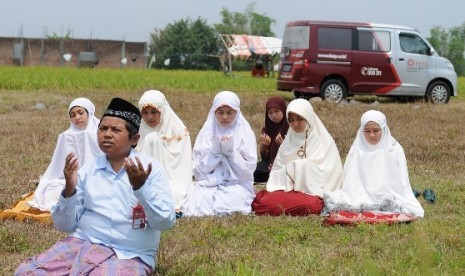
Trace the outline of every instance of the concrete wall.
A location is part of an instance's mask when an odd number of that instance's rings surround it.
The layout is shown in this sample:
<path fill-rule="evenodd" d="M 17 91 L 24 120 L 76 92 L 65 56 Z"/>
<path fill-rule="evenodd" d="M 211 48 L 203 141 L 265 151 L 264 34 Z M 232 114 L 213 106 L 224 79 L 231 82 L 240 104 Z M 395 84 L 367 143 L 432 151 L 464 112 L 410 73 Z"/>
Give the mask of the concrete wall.
<path fill-rule="evenodd" d="M 131 42 L 108 40 L 68 39 L 57 39 L 47 38 L 43 39 L 29 38 L 22 38 L 0 37 L 0 66 L 52 66 L 77 67 L 85 65 L 92 66 L 96 68 L 122 68 L 122 58 L 127 58 L 126 68 L 147 68 L 146 42 Z M 96 62 L 79 62 L 79 52 L 94 52 L 96 57 Z M 16 50 L 16 60 L 14 55 L 15 44 L 22 48 L 22 56 Z M 71 54 L 71 61 L 64 61 L 63 54 Z"/>

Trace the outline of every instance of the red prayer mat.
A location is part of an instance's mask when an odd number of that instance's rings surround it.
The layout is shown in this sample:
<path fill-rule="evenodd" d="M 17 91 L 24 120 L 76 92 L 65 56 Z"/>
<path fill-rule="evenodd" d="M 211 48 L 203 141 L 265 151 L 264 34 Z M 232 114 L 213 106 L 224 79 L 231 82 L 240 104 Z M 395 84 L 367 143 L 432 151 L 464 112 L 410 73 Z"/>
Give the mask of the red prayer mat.
<path fill-rule="evenodd" d="M 340 211 L 331 213 L 323 220 L 323 225 L 328 226 L 332 226 L 337 224 L 344 225 L 353 225 L 363 223 L 375 224 L 380 223 L 385 223 L 389 224 L 398 223 L 405 223 L 410 222 L 416 220 L 416 216 L 397 213 L 390 213 L 368 212 L 363 212 L 361 213 L 345 211 Z"/>

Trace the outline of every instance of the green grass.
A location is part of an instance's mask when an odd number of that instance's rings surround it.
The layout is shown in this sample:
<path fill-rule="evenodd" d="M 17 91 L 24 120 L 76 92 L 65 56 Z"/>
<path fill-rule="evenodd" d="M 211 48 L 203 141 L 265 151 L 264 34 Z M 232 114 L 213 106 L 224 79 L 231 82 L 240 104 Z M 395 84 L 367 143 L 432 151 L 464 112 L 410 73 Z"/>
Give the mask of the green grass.
<path fill-rule="evenodd" d="M 155 87 L 163 91 L 184 91 L 192 93 L 199 93 L 226 90 L 234 87 L 236 92 L 249 91 L 261 92 L 275 90 L 276 84 L 275 79 L 261 79 L 251 78 L 248 72 L 236 72 L 230 77 L 226 77 L 222 72 L 214 71 L 180 71 L 131 69 L 100 69 L 78 68 L 34 67 L 0 67 L 0 89 L 7 90 L 14 90 L 29 91 L 45 89 L 50 90 L 89 91 L 96 91 L 105 90 L 109 91 L 126 90 L 142 90 Z"/>
<path fill-rule="evenodd" d="M 409 224 L 393 225 L 362 225 L 351 227 L 322 227 L 322 218 L 318 216 L 300 218 L 288 217 L 262 217 L 237 215 L 223 218 L 181 218 L 173 229 L 162 234 L 156 274 L 161 275 L 463 275 L 465 271 L 465 211 L 464 207 L 465 189 L 465 129 L 462 122 L 465 117 L 465 78 L 459 78 L 460 96 L 452 98 L 448 105 L 433 105 L 422 102 L 401 103 L 379 98 L 380 105 L 372 106 L 373 98 L 359 97 L 360 105 L 342 106 L 324 102 L 314 104 L 314 109 L 334 138 L 343 160 L 347 154 L 358 127 L 361 114 L 372 107 L 386 114 L 391 132 L 404 148 L 408 162 L 410 179 L 413 188 L 420 190 L 431 188 L 437 193 L 437 204 L 427 204 L 422 198 L 418 198 L 425 211 L 425 218 Z M 221 90 L 237 91 L 241 100 L 241 109 L 258 137 L 264 118 L 264 104 L 268 96 L 279 94 L 292 100 L 292 93 L 275 91 L 275 79 L 252 79 L 245 71 L 229 78 L 218 72 L 205 72 L 122 70 L 38 68 L 0 68 L 0 168 L 0 209 L 10 207 L 21 195 L 34 190 L 29 183 L 44 172 L 50 160 L 58 134 L 69 127 L 66 111 L 67 106 L 74 97 L 87 96 L 95 103 L 99 117 L 111 98 L 117 96 L 136 102 L 146 89 L 155 88 L 164 92 L 170 104 L 187 126 L 194 141 L 206 117 L 215 93 Z M 11 275 L 20 262 L 45 250 L 66 234 L 58 232 L 51 226 L 32 221 L 1 220 L 0 225 L 0 275 Z M 32 107 L 38 103 L 45 103 L 47 110 L 36 110 Z"/>

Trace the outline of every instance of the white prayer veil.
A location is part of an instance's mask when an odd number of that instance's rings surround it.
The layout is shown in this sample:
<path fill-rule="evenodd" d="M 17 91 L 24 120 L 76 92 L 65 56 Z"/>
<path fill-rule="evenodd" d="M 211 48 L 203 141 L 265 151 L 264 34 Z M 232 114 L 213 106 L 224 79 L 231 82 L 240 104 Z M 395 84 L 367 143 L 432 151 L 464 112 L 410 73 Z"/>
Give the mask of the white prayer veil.
<path fill-rule="evenodd" d="M 83 130 L 78 128 L 70 121 L 70 127 L 58 136 L 56 146 L 50 163 L 47 169 L 41 178 L 37 187 L 34 193 L 34 199 L 27 203 L 31 206 L 37 208 L 43 211 L 49 211 L 52 206 L 56 203 L 64 187 L 65 183 L 63 172 L 66 157 L 69 153 L 73 152 L 78 160 L 79 168 L 88 162 L 93 160 L 97 156 L 103 153 L 98 146 L 97 131 L 100 120 L 95 115 L 95 106 L 88 98 L 77 98 L 71 102 L 68 108 L 68 115 L 73 107 L 78 106 L 85 108 L 88 113 L 88 121 L 86 126 Z"/>

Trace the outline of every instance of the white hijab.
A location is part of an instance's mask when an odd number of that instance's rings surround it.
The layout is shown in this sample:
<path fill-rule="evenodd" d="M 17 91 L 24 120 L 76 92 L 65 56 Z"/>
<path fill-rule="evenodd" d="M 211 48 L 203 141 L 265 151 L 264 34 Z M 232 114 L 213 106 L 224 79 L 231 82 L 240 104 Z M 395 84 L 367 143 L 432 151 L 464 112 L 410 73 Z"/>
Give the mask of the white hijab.
<path fill-rule="evenodd" d="M 170 179 L 175 202 L 176 209 L 180 208 L 184 201 L 186 196 L 188 187 L 192 181 L 192 147 L 189 133 L 185 125 L 172 109 L 165 97 L 160 91 L 154 90 L 149 90 L 144 93 L 139 102 L 139 108 L 141 112 L 145 106 L 150 106 L 157 109 L 160 113 L 160 122 L 156 127 L 152 128 L 146 124 L 142 119 L 139 132 L 141 136 L 137 149 L 141 152 L 150 156 L 160 162 L 167 172 Z"/>
<path fill-rule="evenodd" d="M 143 119 L 141 122 L 139 131 L 140 137 L 141 142 L 149 133 L 156 132 L 167 142 L 184 139 L 186 137 L 190 140 L 188 130 L 182 121 L 172 109 L 163 93 L 157 90 L 149 90 L 144 93 L 140 99 L 138 105 L 140 112 L 145 107 L 149 106 L 157 109 L 160 113 L 160 123 L 153 128 L 147 125 Z"/>
<path fill-rule="evenodd" d="M 378 111 L 371 110 L 364 113 L 361 118 L 361 124 L 356 137 L 348 154 L 344 167 L 344 172 L 343 185 L 342 189 L 333 193 L 328 193 L 325 197 L 325 206 L 324 213 L 328 213 L 334 211 L 354 211 L 358 212 L 369 211 L 392 212 L 406 214 L 412 214 L 418 217 L 424 217 L 424 211 L 420 204 L 413 194 L 408 175 L 407 163 L 403 149 L 399 143 L 392 137 L 384 114 Z M 380 140 L 376 145 L 372 145 L 367 142 L 363 133 L 365 125 L 371 121 L 377 123 L 380 127 L 382 132 L 382 136 Z"/>
<path fill-rule="evenodd" d="M 65 183 L 63 172 L 66 156 L 71 152 L 75 153 L 79 163 L 79 169 L 83 164 L 93 160 L 97 156 L 103 153 L 98 146 L 97 135 L 97 131 L 100 120 L 95 117 L 95 106 L 88 98 L 77 98 L 71 102 L 68 108 L 68 115 L 72 108 L 77 106 L 85 108 L 88 114 L 88 121 L 86 126 L 83 130 L 78 128 L 70 121 L 70 127 L 58 136 L 57 143 L 50 163 L 47 169 L 41 178 L 37 187 L 34 193 L 34 200 L 27 202 L 30 206 L 41 209 L 43 211 L 49 211 L 52 206 L 56 203 L 63 188 Z"/>
<path fill-rule="evenodd" d="M 288 119 L 290 111 L 304 118 L 308 124 L 306 131 L 302 133 L 296 133 L 290 126 L 286 136 L 282 144 L 279 149 L 271 171 L 266 187 L 268 191 L 284 190 L 285 191 L 298 191 L 317 196 L 323 197 L 324 191 L 332 191 L 341 187 L 342 165 L 336 145 L 332 137 L 328 132 L 321 121 L 315 113 L 309 101 L 302 99 L 295 99 L 289 103 L 286 113 Z"/>
<path fill-rule="evenodd" d="M 207 119 L 199 133 L 195 142 L 193 151 L 194 173 L 195 180 L 212 180 L 212 175 L 216 175 L 216 182 L 220 184 L 226 182 L 243 184 L 247 189 L 252 191 L 253 173 L 256 167 L 257 157 L 256 138 L 248 122 L 244 117 L 240 109 L 240 101 L 238 97 L 235 93 L 228 91 L 224 91 L 217 94 L 215 97 Z M 233 140 L 233 153 L 238 153 L 241 157 L 233 161 L 229 160 L 223 156 L 220 161 L 215 158 L 210 158 L 213 147 L 213 139 L 218 139 L 226 136 Z M 216 121 L 215 112 L 220 106 L 228 106 L 236 111 L 236 116 L 233 122 L 227 127 L 222 126 Z"/>

